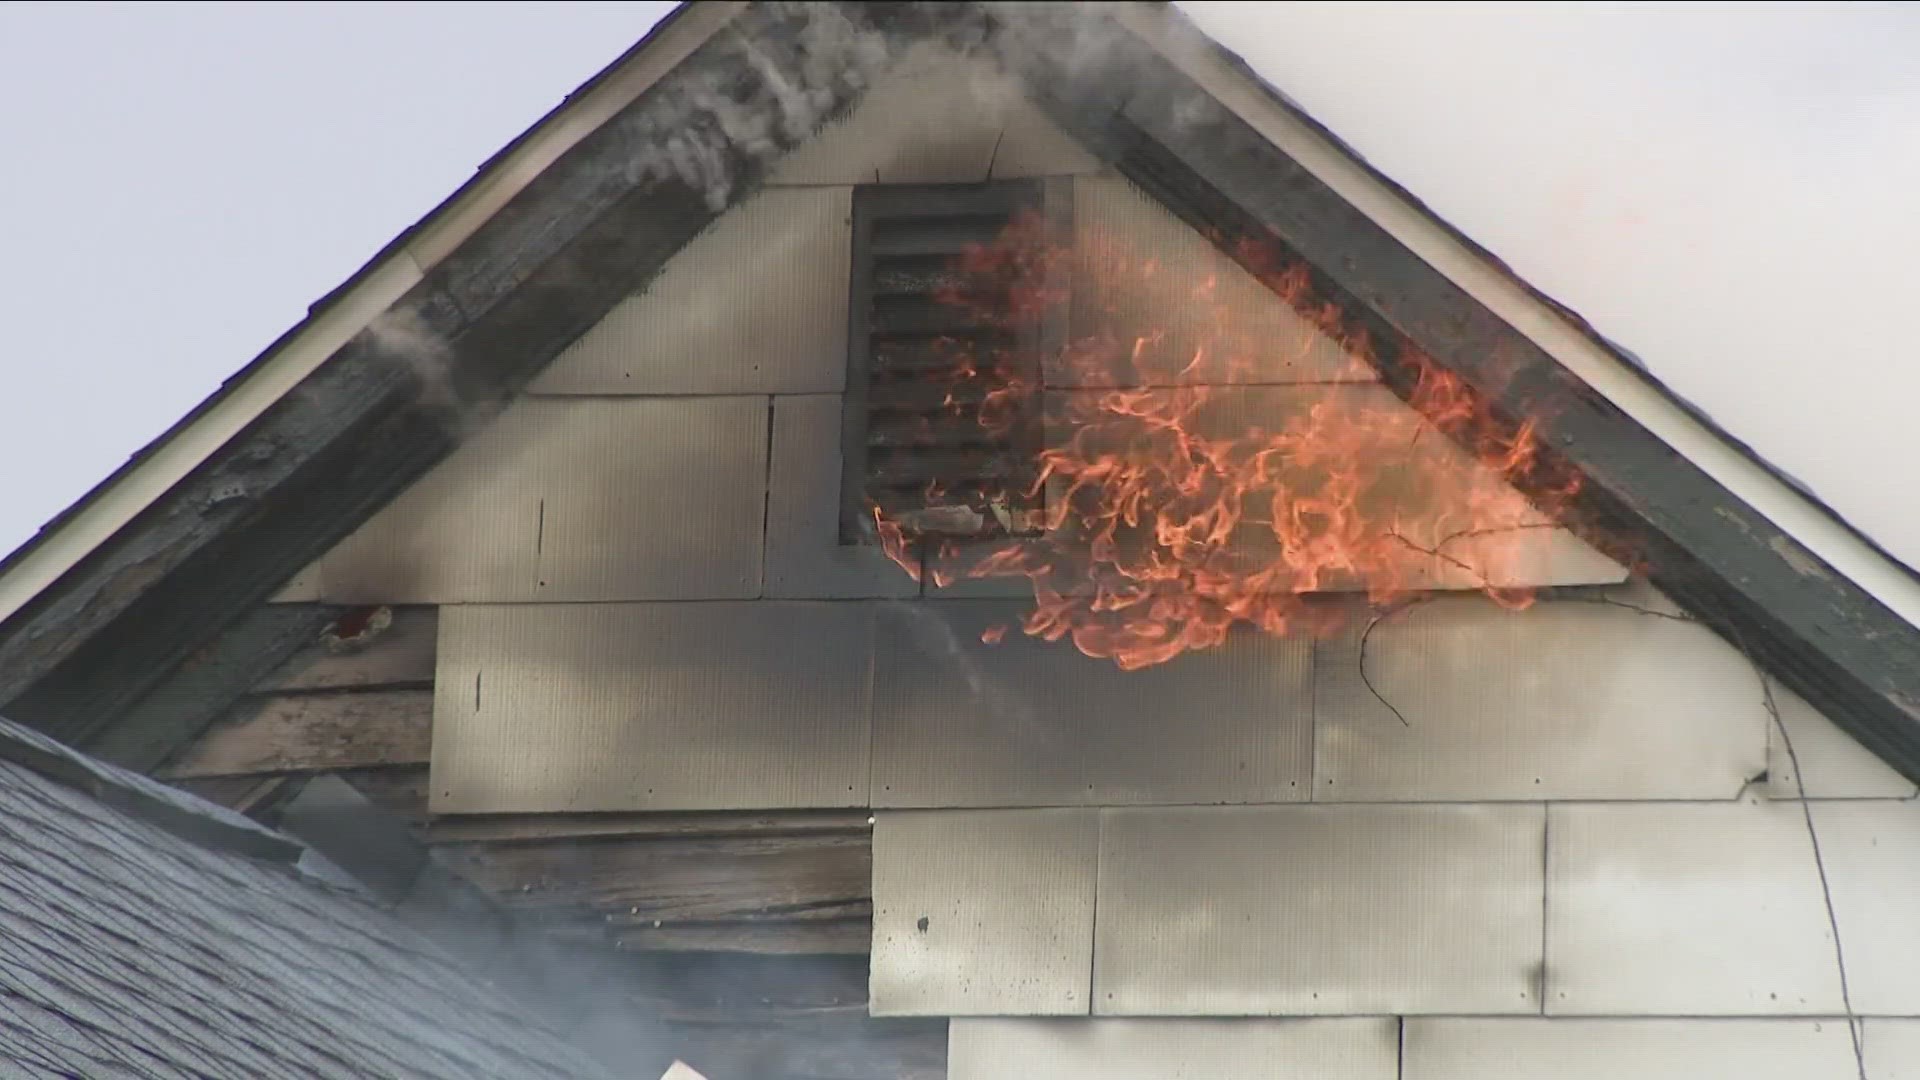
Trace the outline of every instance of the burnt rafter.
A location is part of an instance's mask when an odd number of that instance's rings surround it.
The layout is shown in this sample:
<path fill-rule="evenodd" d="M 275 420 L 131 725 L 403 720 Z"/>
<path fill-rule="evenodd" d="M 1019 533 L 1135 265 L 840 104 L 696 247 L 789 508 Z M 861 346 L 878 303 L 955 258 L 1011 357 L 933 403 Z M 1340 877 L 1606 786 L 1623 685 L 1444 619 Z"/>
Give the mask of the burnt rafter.
<path fill-rule="evenodd" d="M 1382 379 L 1406 397 L 1424 360 L 1454 374 L 1508 425 L 1530 420 L 1554 463 L 1582 478 L 1570 527 L 1600 548 L 1640 565 L 1656 583 L 1909 778 L 1920 779 L 1920 633 L 1618 408 L 1410 250 L 1197 85 L 1146 43 L 1117 29 L 1097 36 L 1102 47 L 1070 54 L 1066 35 L 1086 36 L 1084 25 L 1064 24 L 1052 28 L 1023 26 L 1025 67 L 1035 97 L 1057 122 L 1115 163 L 1120 171 L 1259 275 L 1281 258 L 1309 266 L 1315 296 L 1335 303 L 1366 328 Z M 1078 55 L 1071 73 L 1047 58 Z"/>

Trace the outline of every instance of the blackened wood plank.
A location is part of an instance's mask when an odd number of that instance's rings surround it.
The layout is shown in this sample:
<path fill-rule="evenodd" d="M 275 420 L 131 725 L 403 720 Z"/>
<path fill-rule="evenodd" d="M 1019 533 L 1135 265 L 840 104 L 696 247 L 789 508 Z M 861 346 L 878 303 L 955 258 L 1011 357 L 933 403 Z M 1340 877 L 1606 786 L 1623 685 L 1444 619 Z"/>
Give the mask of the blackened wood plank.
<path fill-rule="evenodd" d="M 647 921 L 609 927 L 618 949 L 664 952 L 727 952 L 769 955 L 867 955 L 870 951 L 872 926 L 870 914 L 865 917 L 851 917 L 826 920 L 747 922 L 661 922 L 660 926 Z"/>
<path fill-rule="evenodd" d="M 366 611 L 363 618 L 371 619 L 384 610 L 386 625 L 380 629 L 377 622 L 360 629 L 363 611 L 350 611 L 330 621 L 319 638 L 293 655 L 250 689 L 257 693 L 389 687 L 430 687 L 434 676 L 437 629 L 437 608 L 425 605 Z M 358 630 L 359 638 L 342 639 L 340 635 Z M 357 622 L 354 626 L 344 625 L 350 617 Z"/>
<path fill-rule="evenodd" d="M 452 868 L 512 909 L 530 915 L 564 918 L 587 912 L 616 916 L 623 922 L 785 922 L 853 918 L 867 911 L 871 894 L 870 839 L 862 831 L 703 838 L 606 838 L 443 847 Z"/>
<path fill-rule="evenodd" d="M 464 815 L 437 818 L 427 829 L 426 837 L 431 843 L 504 843 L 604 836 L 644 838 L 738 837 L 761 835 L 802 835 L 827 832 L 853 834 L 869 832 L 870 814 L 865 810 L 775 810 L 765 811 L 657 812 L 647 813 Z"/>
<path fill-rule="evenodd" d="M 372 766 L 425 764 L 430 754 L 433 695 L 431 688 L 274 695 L 243 700 L 233 716 L 208 729 L 166 773 L 173 778 L 240 775 L 279 772 L 310 772 Z"/>

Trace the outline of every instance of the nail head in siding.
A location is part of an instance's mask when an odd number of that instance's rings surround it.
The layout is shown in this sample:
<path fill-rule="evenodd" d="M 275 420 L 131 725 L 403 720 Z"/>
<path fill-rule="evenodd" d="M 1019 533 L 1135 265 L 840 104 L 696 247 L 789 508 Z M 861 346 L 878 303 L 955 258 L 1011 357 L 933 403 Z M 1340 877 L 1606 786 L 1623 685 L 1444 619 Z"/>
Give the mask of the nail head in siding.
<path fill-rule="evenodd" d="M 1027 605 L 993 601 L 923 601 L 881 606 L 875 661 L 874 804 L 881 806 L 999 806 L 1283 802 L 1307 798 L 1311 730 L 1310 645 L 1303 639 L 1277 639 L 1247 631 L 1220 648 L 1191 653 L 1162 665 L 1124 673 L 1110 660 L 1088 658 L 1069 645 L 1026 637 L 1017 627 Z M 992 626 L 1011 627 L 997 646 L 982 643 L 982 633 Z"/>
<path fill-rule="evenodd" d="M 1458 596 L 1411 606 L 1373 624 L 1357 613 L 1346 632 L 1320 643 L 1315 669 L 1317 799 L 1358 801 L 1598 799 L 1729 799 L 1766 766 L 1766 714 L 1750 663 L 1705 627 L 1598 603 L 1545 600 L 1516 613 L 1480 596 Z M 1364 633 L 1366 647 L 1364 679 L 1359 646 Z"/>
<path fill-rule="evenodd" d="M 1096 1015 L 1263 1015 L 1421 1013 L 1531 1013 L 1539 1009 L 1533 973 L 1540 962 L 1543 810 L 1538 806 L 1299 806 L 1127 808 L 1105 810 L 1101 851 L 1094 1004 Z"/>
<path fill-rule="evenodd" d="M 1411 1018 L 1407 1021 L 1405 1080 L 1859 1080 L 1846 1020 L 1661 1019 L 1495 1019 Z"/>
<path fill-rule="evenodd" d="M 860 806 L 867 802 L 871 612 L 867 605 L 795 602 L 718 602 L 708 603 L 459 606 L 442 609 L 433 744 L 434 813 L 737 809 Z M 468 675 L 485 675 L 485 694 L 475 711 Z"/>
<path fill-rule="evenodd" d="M 873 837 L 874 915 L 869 1010 L 875 1016 L 1052 1015 L 1084 1015 L 1088 1010 L 1099 811 L 1087 809 L 897 811 L 877 814 Z"/>
<path fill-rule="evenodd" d="M 1920 804 L 1910 801 L 1877 801 L 1813 802 L 1812 809 L 1845 957 L 1850 996 L 1856 1011 L 1868 1014 L 1920 1016 L 1920 971 L 1914 964 L 1920 953 Z"/>
<path fill-rule="evenodd" d="M 1843 1005 L 1828 911 L 1801 807 L 1792 803 L 1742 802 L 1563 804 L 1551 805 L 1548 895 L 1548 979 L 1546 1009 L 1550 1014 L 1738 1016 L 1839 1014 Z"/>
<path fill-rule="evenodd" d="M 712 394 L 840 392 L 845 382 L 851 187 L 766 189 L 721 217 L 672 258 L 642 292 L 623 301 L 569 347 L 534 381 L 529 392 L 537 394 Z"/>
<path fill-rule="evenodd" d="M 839 542 L 842 473 L 841 440 L 843 399 L 839 394 L 774 397 L 771 474 L 766 537 L 766 594 L 773 598 L 907 597 L 919 594 L 920 584 L 884 554 L 878 545 L 844 545 Z"/>
<path fill-rule="evenodd" d="M 1160 1080 L 1189 1077 L 1199 1080 L 1397 1080 L 1398 1024 L 1394 1018 L 1256 1019 L 1041 1019 L 954 1019 L 948 1032 L 948 1080 L 1004 1080 L 1011 1077 L 1039 1077 L 1048 1080 Z"/>

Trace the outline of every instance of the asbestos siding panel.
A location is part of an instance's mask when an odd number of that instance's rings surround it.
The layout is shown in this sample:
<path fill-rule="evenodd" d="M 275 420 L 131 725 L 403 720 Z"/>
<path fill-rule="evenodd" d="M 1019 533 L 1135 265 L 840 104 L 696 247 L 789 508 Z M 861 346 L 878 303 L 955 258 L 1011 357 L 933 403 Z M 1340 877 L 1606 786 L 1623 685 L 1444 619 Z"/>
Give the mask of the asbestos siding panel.
<path fill-rule="evenodd" d="M 778 185 L 889 183 L 973 183 L 995 178 L 1070 174 L 1095 171 L 1101 163 L 1029 104 L 1016 85 L 988 63 L 966 60 L 936 46 L 924 44 L 915 46 L 888 75 L 881 76 L 848 117 L 830 125 L 775 166 L 769 182 Z"/>
<path fill-rule="evenodd" d="M 1863 1041 L 1867 1080 L 1920 1080 L 1920 1020 L 1870 1019 L 1863 1022 Z"/>
<path fill-rule="evenodd" d="M 1270 1015 L 1420 1013 L 1533 1013 L 1539 1009 L 1537 986 L 1541 956 L 1543 809 L 1539 806 L 1299 806 L 1113 809 L 1104 812 L 1095 948 L 1094 1012 L 1104 1015 Z"/>
<path fill-rule="evenodd" d="M 867 804 L 871 611 L 866 605 L 798 602 L 460 606 L 441 610 L 429 807 L 436 813 L 683 810 L 858 806 Z"/>
<path fill-rule="evenodd" d="M 1016 1077 L 1075 1080 L 1397 1080 L 1398 1023 L 1390 1017 L 1268 1020 L 1157 1019 L 1028 1020 L 1022 1019 L 955 1019 L 948 1034 L 948 1080 L 1005 1080 Z"/>
<path fill-rule="evenodd" d="M 317 599 L 338 604 L 449 603 L 471 600 L 526 601 L 537 597 L 536 558 L 547 461 L 565 457 L 566 431 L 557 425 L 564 412 L 551 403 L 521 399 L 477 431 L 436 466 L 329 551 L 319 562 Z"/>
<path fill-rule="evenodd" d="M 1179 380 L 1198 384 L 1285 383 L 1339 381 L 1375 383 L 1374 373 L 1198 232 L 1124 178 L 1083 176 L 1073 182 L 1076 247 L 1071 316 L 1076 341 L 1085 346 L 1090 337 L 1128 356 L 1141 340 L 1153 371 L 1182 371 L 1199 355 L 1203 359 Z M 1084 366 L 1050 363 L 1045 376 L 1049 386 L 1113 385 L 1111 365 Z"/>
<path fill-rule="evenodd" d="M 874 921 L 869 1010 L 875 1016 L 1084 1015 L 1088 1010 L 1100 813 L 1093 809 L 886 811 L 876 816 L 873 840 Z"/>
<path fill-rule="evenodd" d="M 745 598 L 759 594 L 769 412 L 764 396 L 673 399 L 521 399 L 322 559 L 321 599 L 335 603 L 435 604 Z"/>
<path fill-rule="evenodd" d="M 639 401 L 603 400 L 571 403 L 557 420 L 568 432 L 565 459 L 555 461 L 546 487 L 536 589 L 540 599 L 551 601 L 687 600 L 753 597 L 760 592 L 770 411 L 765 397 Z"/>
<path fill-rule="evenodd" d="M 1552 1014 L 1725 1016 L 1834 1015 L 1843 1011 L 1838 965 L 1820 877 L 1800 806 L 1751 800 L 1726 803 L 1552 804 L 1548 819 L 1547 1011 Z"/>
<path fill-rule="evenodd" d="M 1861 798 L 1910 798 L 1916 794 L 1916 784 L 1906 779 L 1797 695 L 1776 682 L 1769 682 L 1785 735 L 1775 725 L 1769 724 L 1768 794 L 1775 799 L 1795 799 L 1804 795 L 1812 799 Z"/>
<path fill-rule="evenodd" d="M 1398 611 L 1376 622 L 1358 613 L 1344 633 L 1319 643 L 1316 664 L 1316 800 L 1366 801 L 1580 799 L 1731 799 L 1767 767 L 1767 715 L 1757 674 L 1741 655 L 1701 625 L 1587 601 L 1542 602 L 1516 613 L 1480 596 L 1440 598 Z"/>
<path fill-rule="evenodd" d="M 766 535 L 766 596 L 786 598 L 910 597 L 920 593 L 920 583 L 886 556 L 877 544 L 844 545 L 839 542 L 842 471 L 843 398 L 839 394 L 774 397 L 772 449 Z"/>
<path fill-rule="evenodd" d="M 1867 1015 L 1920 1016 L 1920 805 L 1910 801 L 1814 802 L 1811 807 L 1843 947 L 1852 1006 Z"/>
<path fill-rule="evenodd" d="M 1817 1020 L 1694 1020 L 1456 1019 L 1414 1018 L 1406 1021 L 1403 1080 L 1857 1080 L 1859 1073 L 1845 1019 Z"/>
<path fill-rule="evenodd" d="M 642 291 L 619 304 L 556 358 L 531 386 L 530 393 L 608 395 L 791 393 L 838 392 L 844 387 L 851 229 L 851 187 L 767 188 L 724 215 L 677 253 Z"/>
<path fill-rule="evenodd" d="M 1047 643 L 1022 634 L 1017 621 L 1028 606 L 991 601 L 931 601 L 882 607 L 875 666 L 874 803 L 879 806 L 1011 806 L 1294 801 L 1306 798 L 1311 750 L 1310 644 L 1239 633 L 1227 645 L 1133 672 L 1122 671 L 1110 660 L 1088 658 L 1066 643 Z M 982 643 L 982 632 L 997 625 L 1006 631 L 999 645 Z"/>

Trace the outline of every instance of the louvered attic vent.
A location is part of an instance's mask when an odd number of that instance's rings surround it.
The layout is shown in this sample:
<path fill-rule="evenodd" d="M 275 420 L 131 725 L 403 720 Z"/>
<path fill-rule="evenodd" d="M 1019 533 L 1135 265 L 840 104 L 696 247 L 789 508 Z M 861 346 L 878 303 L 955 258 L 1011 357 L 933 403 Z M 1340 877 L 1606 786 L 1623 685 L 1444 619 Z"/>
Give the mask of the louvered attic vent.
<path fill-rule="evenodd" d="M 1059 275 L 1061 259 L 979 258 L 982 246 L 1002 257 L 1019 249 L 1008 245 L 1009 227 L 1021 220 L 1020 243 L 1058 248 L 1068 234 L 1071 189 L 1064 181 L 1026 180 L 963 185 L 875 185 L 854 190 L 848 379 L 843 432 L 842 543 L 876 543 L 873 507 L 912 537 L 986 537 L 1030 532 L 1042 508 L 1031 488 L 1042 433 L 1038 390 L 1042 356 L 1064 336 L 1064 302 L 1035 302 L 1036 295 L 1064 298 L 1063 281 L 1033 279 Z M 993 410 L 1016 401 L 1008 423 L 983 424 L 982 408 L 997 389 Z M 1005 393 L 1016 378 L 1025 393 Z"/>

